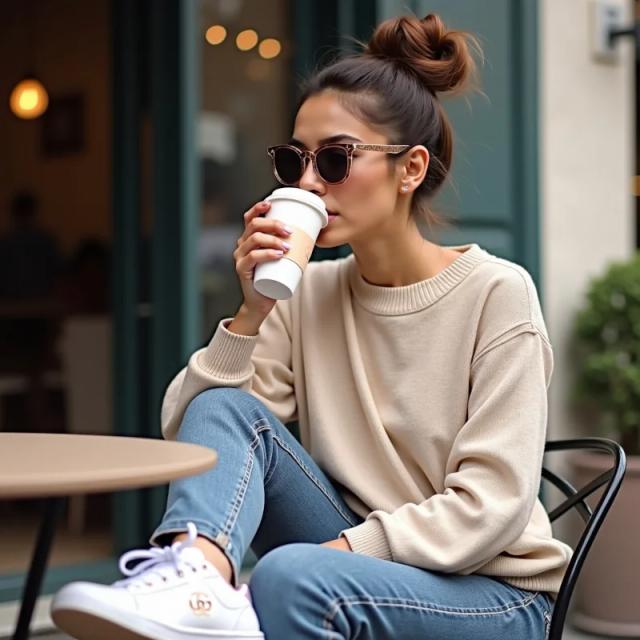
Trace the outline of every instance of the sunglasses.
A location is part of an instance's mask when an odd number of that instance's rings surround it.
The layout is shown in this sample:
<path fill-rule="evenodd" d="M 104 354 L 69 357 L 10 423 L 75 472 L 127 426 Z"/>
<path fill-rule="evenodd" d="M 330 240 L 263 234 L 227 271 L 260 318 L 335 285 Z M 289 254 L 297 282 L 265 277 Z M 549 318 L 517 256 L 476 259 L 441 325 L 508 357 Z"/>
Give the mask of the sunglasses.
<path fill-rule="evenodd" d="M 394 155 L 398 155 L 409 149 L 411 145 L 392 145 L 349 143 L 330 143 L 319 147 L 316 151 L 303 150 L 291 145 L 280 145 L 269 147 L 267 151 L 272 160 L 274 176 L 281 184 L 289 186 L 297 184 L 302 177 L 310 159 L 316 173 L 323 182 L 333 185 L 345 182 L 349 175 L 351 167 L 353 155 L 356 150 L 371 151 L 376 151 Z"/>

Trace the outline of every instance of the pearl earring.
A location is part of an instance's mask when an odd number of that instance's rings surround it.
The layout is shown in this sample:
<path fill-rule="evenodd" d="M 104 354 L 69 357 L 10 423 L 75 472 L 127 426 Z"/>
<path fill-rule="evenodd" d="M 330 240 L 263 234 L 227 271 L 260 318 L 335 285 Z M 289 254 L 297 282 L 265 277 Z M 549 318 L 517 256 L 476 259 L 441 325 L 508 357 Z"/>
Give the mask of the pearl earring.
<path fill-rule="evenodd" d="M 407 192 L 409 188 L 407 185 L 402 185 L 401 190 L 403 192 Z"/>

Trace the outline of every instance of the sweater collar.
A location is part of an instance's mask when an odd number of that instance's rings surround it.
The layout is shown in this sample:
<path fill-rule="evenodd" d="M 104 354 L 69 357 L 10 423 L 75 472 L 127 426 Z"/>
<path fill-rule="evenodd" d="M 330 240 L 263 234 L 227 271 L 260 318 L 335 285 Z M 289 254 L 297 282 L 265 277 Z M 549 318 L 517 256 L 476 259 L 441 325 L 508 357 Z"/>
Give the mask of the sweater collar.
<path fill-rule="evenodd" d="M 406 286 L 388 287 L 370 284 L 362 278 L 353 255 L 346 259 L 347 271 L 351 290 L 354 297 L 361 306 L 371 312 L 382 315 L 403 315 L 422 310 L 432 305 L 463 281 L 476 265 L 489 258 L 489 254 L 476 244 L 446 247 L 460 252 L 460 256 L 450 265 L 433 277 Z"/>

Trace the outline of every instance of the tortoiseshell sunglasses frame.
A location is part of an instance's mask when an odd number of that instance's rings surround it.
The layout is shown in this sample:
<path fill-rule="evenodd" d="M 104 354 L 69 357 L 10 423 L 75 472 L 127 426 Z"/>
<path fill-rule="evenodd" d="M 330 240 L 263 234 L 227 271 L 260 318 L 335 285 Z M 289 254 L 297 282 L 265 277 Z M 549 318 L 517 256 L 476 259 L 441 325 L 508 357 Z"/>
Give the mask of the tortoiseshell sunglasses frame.
<path fill-rule="evenodd" d="M 335 185 L 344 183 L 349 178 L 353 155 L 356 150 L 384 152 L 388 154 L 397 155 L 412 147 L 409 145 L 393 145 L 377 144 L 355 143 L 329 143 L 318 147 L 315 151 L 307 150 L 303 150 L 293 145 L 285 144 L 272 146 L 267 149 L 267 153 L 271 158 L 273 166 L 273 172 L 278 182 L 286 186 L 297 184 L 304 174 L 309 160 L 311 160 L 316 174 L 325 184 Z M 347 157 L 347 164 L 344 178 L 338 181 L 329 181 L 324 178 L 319 171 L 316 160 L 316 155 L 326 148 L 340 148 L 346 151 Z M 275 154 L 277 150 L 282 148 L 291 149 L 297 154 L 300 160 L 300 176 L 296 182 L 287 182 L 282 179 L 278 173 L 275 162 Z"/>

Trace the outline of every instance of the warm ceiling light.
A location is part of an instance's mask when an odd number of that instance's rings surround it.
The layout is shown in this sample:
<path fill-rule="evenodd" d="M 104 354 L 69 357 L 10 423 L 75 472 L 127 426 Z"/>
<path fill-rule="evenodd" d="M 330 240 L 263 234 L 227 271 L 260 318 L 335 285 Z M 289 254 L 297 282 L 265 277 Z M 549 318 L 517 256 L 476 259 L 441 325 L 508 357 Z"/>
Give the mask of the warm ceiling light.
<path fill-rule="evenodd" d="M 222 43 L 226 38 L 227 32 L 224 26 L 220 25 L 213 25 L 206 31 L 205 38 L 208 43 L 212 45 L 217 45 Z"/>
<path fill-rule="evenodd" d="M 34 119 L 40 116 L 46 111 L 49 100 L 48 95 L 43 85 L 37 79 L 30 77 L 19 82 L 12 91 L 10 97 L 10 107 L 13 113 L 18 117 L 24 119 Z"/>
<path fill-rule="evenodd" d="M 267 38 L 260 42 L 259 49 L 259 54 L 262 58 L 266 59 L 270 59 L 274 58 L 280 54 L 281 50 L 281 46 L 280 42 L 276 39 L 272 38 Z"/>
<path fill-rule="evenodd" d="M 236 44 L 238 48 L 243 51 L 247 51 L 255 47 L 258 42 L 258 35 L 255 30 L 251 29 L 247 29 L 239 33 L 236 38 Z"/>

